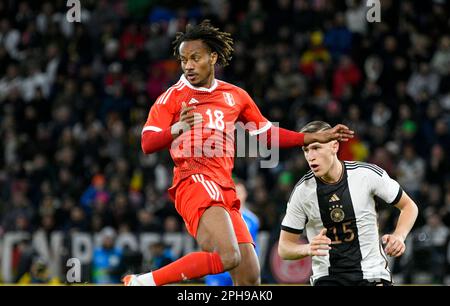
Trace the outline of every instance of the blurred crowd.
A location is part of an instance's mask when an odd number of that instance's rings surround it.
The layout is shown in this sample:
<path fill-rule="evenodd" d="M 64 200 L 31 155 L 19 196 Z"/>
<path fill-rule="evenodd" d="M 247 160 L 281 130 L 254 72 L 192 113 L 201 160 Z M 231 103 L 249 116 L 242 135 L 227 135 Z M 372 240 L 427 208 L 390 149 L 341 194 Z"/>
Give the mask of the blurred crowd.
<path fill-rule="evenodd" d="M 267 118 L 285 128 L 298 130 L 310 120 L 325 120 L 332 124 L 345 123 L 356 131 L 357 138 L 341 146 L 340 157 L 374 163 L 385 169 L 409 193 L 419 206 L 419 217 L 411 237 L 414 247 L 408 259 L 396 263 L 394 271 L 404 273 L 407 281 L 412 281 L 416 270 L 433 271 L 432 282 L 443 282 L 448 270 L 447 248 L 449 240 L 450 212 L 450 3 L 446 0 L 421 1 L 417 0 L 381 0 L 381 22 L 368 23 L 366 1 L 281 0 L 273 1 L 254 0 L 244 1 L 206 0 L 165 1 L 161 0 L 81 0 L 81 22 L 68 22 L 66 1 L 7 1 L 0 3 L 0 235 L 12 231 L 72 232 L 77 231 L 98 233 L 106 227 L 119 232 L 184 232 L 184 225 L 168 198 L 166 190 L 171 183 L 173 164 L 167 151 L 145 156 L 140 150 L 141 131 L 151 105 L 162 92 L 177 81 L 181 73 L 178 61 L 173 57 L 171 44 L 176 32 L 184 30 L 187 23 L 210 19 L 214 25 L 232 34 L 235 41 L 233 59 L 230 66 L 217 71 L 217 77 L 246 89 Z M 301 150 L 283 150 L 277 168 L 261 169 L 257 158 L 237 158 L 234 174 L 246 181 L 251 208 L 260 219 L 261 230 L 271 231 L 276 240 L 287 200 L 295 184 L 308 169 Z M 380 230 L 384 233 L 392 231 L 397 217 L 396 210 L 379 203 Z M 413 258 L 424 258 L 420 267 Z"/>

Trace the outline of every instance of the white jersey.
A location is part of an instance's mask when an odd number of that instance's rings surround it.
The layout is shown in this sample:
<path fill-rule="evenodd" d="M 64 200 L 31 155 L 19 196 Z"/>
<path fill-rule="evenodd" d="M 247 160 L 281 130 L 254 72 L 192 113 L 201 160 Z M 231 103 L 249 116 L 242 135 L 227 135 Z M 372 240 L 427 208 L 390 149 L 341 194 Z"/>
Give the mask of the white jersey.
<path fill-rule="evenodd" d="M 332 241 L 331 249 L 326 256 L 313 256 L 312 261 L 313 274 L 311 278 L 311 284 L 321 277 L 328 276 L 335 276 L 344 277 L 352 281 L 367 280 L 383 280 L 392 281 L 385 254 L 380 241 L 375 203 L 375 197 L 379 197 L 386 202 L 395 205 L 401 198 L 402 190 L 397 182 L 389 177 L 386 171 L 375 165 L 361 162 L 345 162 L 341 179 L 336 184 L 329 184 L 314 176 L 311 170 L 298 182 L 293 191 L 287 206 L 286 214 L 281 225 L 281 229 L 293 233 L 301 233 L 305 228 L 309 242 L 314 237 L 319 234 L 322 228 L 327 228 L 327 235 Z"/>

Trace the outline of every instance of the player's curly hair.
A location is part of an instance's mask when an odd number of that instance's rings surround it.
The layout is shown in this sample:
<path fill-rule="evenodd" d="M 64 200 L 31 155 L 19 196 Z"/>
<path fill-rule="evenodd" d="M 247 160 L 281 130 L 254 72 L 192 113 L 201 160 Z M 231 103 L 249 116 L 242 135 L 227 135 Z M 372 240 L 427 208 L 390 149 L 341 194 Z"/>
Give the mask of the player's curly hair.
<path fill-rule="evenodd" d="M 179 58 L 179 48 L 182 42 L 186 41 L 199 40 L 204 42 L 212 52 L 216 52 L 218 55 L 218 64 L 224 67 L 228 65 L 232 57 L 233 50 L 233 40 L 230 33 L 220 31 L 219 29 L 212 26 L 209 20 L 205 20 L 197 25 L 187 25 L 186 32 L 178 32 L 175 39 L 172 43 L 174 47 L 174 56 Z"/>

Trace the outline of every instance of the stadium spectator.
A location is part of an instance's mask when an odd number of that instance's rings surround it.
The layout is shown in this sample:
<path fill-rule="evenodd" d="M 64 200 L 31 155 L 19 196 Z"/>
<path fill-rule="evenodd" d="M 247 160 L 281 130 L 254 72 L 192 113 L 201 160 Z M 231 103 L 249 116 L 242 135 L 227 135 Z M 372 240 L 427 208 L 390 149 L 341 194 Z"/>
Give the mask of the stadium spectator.
<path fill-rule="evenodd" d="M 430 271 L 432 276 L 431 283 L 438 284 L 443 284 L 446 272 L 447 262 L 446 264 L 447 247 L 450 232 L 447 226 L 444 225 L 441 218 L 434 208 L 427 209 L 426 224 L 415 232 L 416 237 L 415 248 L 415 253 L 414 255 L 416 259 L 413 269 L 424 271 Z"/>
<path fill-rule="evenodd" d="M 52 275 L 47 263 L 46 259 L 40 258 L 35 257 L 32 261 L 29 271 L 22 275 L 22 276 L 16 283 L 24 285 L 27 284 L 45 284 L 56 285 L 60 284 L 60 280 L 56 277 Z"/>
<path fill-rule="evenodd" d="M 164 266 L 169 264 L 175 260 L 174 256 L 173 256 L 169 246 L 162 242 L 157 242 L 149 246 L 150 250 L 151 256 L 151 258 L 149 266 L 151 270 L 155 270 L 163 267 Z"/>
<path fill-rule="evenodd" d="M 101 245 L 94 250 L 92 262 L 92 279 L 94 283 L 101 284 L 111 284 L 120 282 L 120 274 L 117 272 L 120 271 L 120 265 L 122 257 L 122 249 L 115 246 L 116 236 L 116 232 L 110 227 L 104 227 L 100 233 Z"/>

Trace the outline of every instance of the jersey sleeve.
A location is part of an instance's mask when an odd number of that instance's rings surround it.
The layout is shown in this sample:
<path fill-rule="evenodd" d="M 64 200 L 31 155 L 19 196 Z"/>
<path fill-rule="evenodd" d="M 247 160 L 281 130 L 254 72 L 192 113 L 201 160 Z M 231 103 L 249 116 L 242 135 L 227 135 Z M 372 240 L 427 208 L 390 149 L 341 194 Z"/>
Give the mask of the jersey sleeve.
<path fill-rule="evenodd" d="M 238 120 L 242 121 L 245 125 L 245 129 L 249 130 L 250 135 L 253 136 L 263 133 L 270 129 L 272 125 L 270 121 L 265 118 L 261 113 L 255 102 L 253 100 L 248 94 L 245 90 L 241 90 L 240 95 L 244 105 L 242 109 Z"/>
<path fill-rule="evenodd" d="M 402 195 L 403 191 L 398 182 L 394 180 L 390 177 L 386 171 L 376 166 L 379 171 L 375 172 L 371 171 L 371 177 L 370 181 L 372 185 L 373 194 L 377 196 L 389 204 L 394 205 L 398 203 Z"/>
<path fill-rule="evenodd" d="M 298 234 L 302 233 L 306 223 L 307 217 L 302 207 L 302 201 L 301 188 L 296 188 L 291 195 L 289 201 L 287 205 L 286 213 L 282 221 L 281 225 L 281 229 L 291 233 Z"/>
<path fill-rule="evenodd" d="M 175 103 L 169 98 L 172 98 L 174 94 L 169 90 L 168 90 L 159 97 L 152 106 L 149 112 L 147 120 L 143 128 L 142 133 L 149 131 L 160 132 L 168 128 L 172 125 L 175 115 L 174 107 Z"/>

